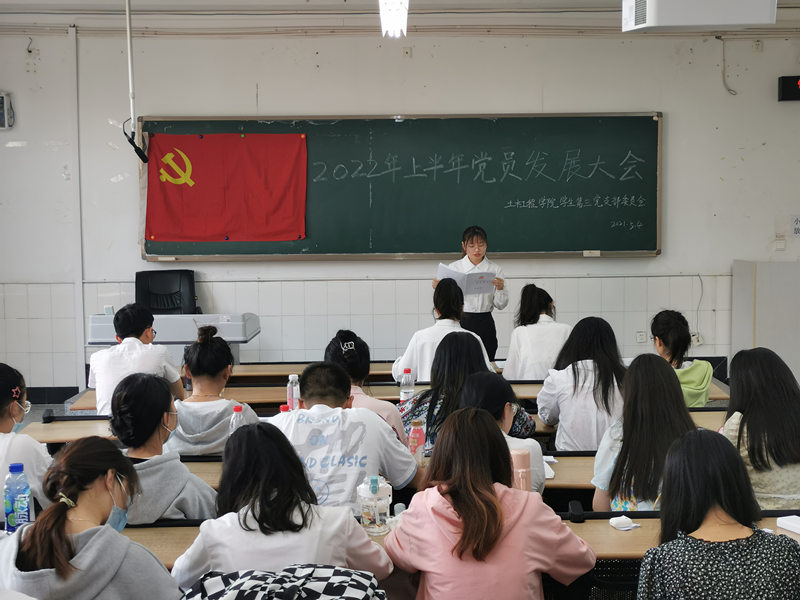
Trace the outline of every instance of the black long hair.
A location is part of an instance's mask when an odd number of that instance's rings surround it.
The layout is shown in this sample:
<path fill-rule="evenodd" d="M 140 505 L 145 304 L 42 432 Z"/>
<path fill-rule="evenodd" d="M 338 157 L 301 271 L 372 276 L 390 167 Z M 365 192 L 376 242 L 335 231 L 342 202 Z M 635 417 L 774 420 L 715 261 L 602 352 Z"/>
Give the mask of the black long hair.
<path fill-rule="evenodd" d="M 578 361 L 591 360 L 594 364 L 595 381 L 593 391 L 595 402 L 600 409 L 611 415 L 611 402 L 613 395 L 613 387 L 621 387 L 625 372 L 625 368 L 622 362 L 613 329 L 604 319 L 597 317 L 586 317 L 578 322 L 572 330 L 559 353 L 554 366 L 557 371 L 571 367 L 576 391 L 580 384 L 582 376 L 578 369 Z"/>
<path fill-rule="evenodd" d="M 755 470 L 760 471 L 770 470 L 772 465 L 783 466 L 800 462 L 800 385 L 786 364 L 774 351 L 761 347 L 740 351 L 733 357 L 730 367 L 730 400 L 727 418 L 737 411 L 742 414 L 737 447 L 746 443 L 748 456 Z"/>
<path fill-rule="evenodd" d="M 462 317 L 464 300 L 463 292 L 454 279 L 450 278 L 444 278 L 438 283 L 433 296 L 434 306 L 440 315 L 439 319 L 448 319 L 460 321 Z"/>
<path fill-rule="evenodd" d="M 659 497 L 666 454 L 673 441 L 695 427 L 685 404 L 681 386 L 674 369 L 660 357 L 654 354 L 642 354 L 633 360 L 625 375 L 622 388 L 623 406 L 623 437 L 622 446 L 610 480 L 609 492 L 613 498 L 620 490 L 624 496 L 630 493 L 636 498 L 654 501 Z"/>
<path fill-rule="evenodd" d="M 480 408 L 489 412 L 496 421 L 500 421 L 504 418 L 505 404 L 510 403 L 514 406 L 519 402 L 511 385 L 502 375 L 486 371 L 482 371 L 470 375 L 466 380 L 461 392 L 460 408 L 471 407 Z"/>
<path fill-rule="evenodd" d="M 470 332 L 452 332 L 445 336 L 439 344 L 435 352 L 431 369 L 431 388 L 419 396 L 414 404 L 429 399 L 426 420 L 426 430 L 428 437 L 437 433 L 446 417 L 459 408 L 461 391 L 465 381 L 471 374 L 482 371 L 488 371 L 479 340 Z M 436 408 L 441 400 L 441 405 L 436 413 Z"/>
<path fill-rule="evenodd" d="M 515 326 L 523 326 L 538 323 L 541 313 L 554 317 L 551 306 L 553 299 L 547 291 L 538 287 L 534 284 L 527 284 L 522 289 L 519 309 L 515 321 Z"/>
<path fill-rule="evenodd" d="M 223 455 L 223 466 L 217 498 L 217 515 L 221 516 L 230 512 L 237 512 L 246 507 L 250 516 L 258 523 L 259 530 L 266 535 L 276 532 L 287 531 L 298 532 L 309 525 L 313 516 L 313 507 L 317 502 L 317 498 L 306 477 L 303 464 L 291 444 L 280 430 L 272 424 L 262 422 L 239 427 L 226 442 Z M 252 531 L 246 522 L 244 515 L 240 513 L 239 522 L 243 530 Z"/>
<path fill-rule="evenodd" d="M 170 411 L 173 398 L 167 379 L 150 374 L 142 373 L 134 373 L 123 378 L 114 390 L 112 397 L 112 415 L 110 423 L 112 431 L 123 444 L 131 449 L 143 446 L 161 424 L 163 415 Z"/>
<path fill-rule="evenodd" d="M 699 528 L 710 509 L 718 505 L 725 513 L 746 527 L 753 527 L 760 517 L 760 512 L 746 468 L 736 448 L 723 435 L 703 429 L 696 429 L 687 433 L 672 444 L 665 461 L 661 509 L 661 544 L 677 538 L 678 532 L 691 533 Z"/>
<path fill-rule="evenodd" d="M 651 322 L 651 335 L 659 338 L 666 348 L 669 354 L 669 360 L 675 368 L 680 367 L 691 344 L 691 336 L 688 321 L 680 312 L 672 310 L 663 310 L 655 315 Z"/>

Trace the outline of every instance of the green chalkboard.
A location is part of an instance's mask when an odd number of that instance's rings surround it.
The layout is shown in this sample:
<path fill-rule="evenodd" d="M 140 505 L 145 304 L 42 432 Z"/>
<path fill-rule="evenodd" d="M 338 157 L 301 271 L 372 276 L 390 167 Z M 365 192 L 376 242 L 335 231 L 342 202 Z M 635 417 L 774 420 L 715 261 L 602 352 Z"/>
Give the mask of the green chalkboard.
<path fill-rule="evenodd" d="M 505 253 L 567 255 L 652 255 L 660 253 L 660 113 L 629 115 L 561 115 L 484 117 L 358 118 L 308 120 L 141 118 L 140 127 L 145 134 L 278 133 L 303 133 L 307 134 L 308 166 L 305 240 L 274 242 L 162 242 L 143 240 L 143 255 L 151 260 L 176 259 L 253 258 L 275 255 L 319 257 L 429 257 L 457 252 L 464 227 L 480 223 L 489 233 L 491 254 Z"/>

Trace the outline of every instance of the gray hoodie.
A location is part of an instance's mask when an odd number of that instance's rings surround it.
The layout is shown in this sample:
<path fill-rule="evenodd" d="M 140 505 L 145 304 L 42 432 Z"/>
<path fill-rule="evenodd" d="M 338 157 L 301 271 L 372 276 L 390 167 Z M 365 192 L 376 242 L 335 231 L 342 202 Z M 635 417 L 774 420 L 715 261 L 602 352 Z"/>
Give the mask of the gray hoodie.
<path fill-rule="evenodd" d="M 181 594 L 176 582 L 169 574 L 162 563 L 147 549 L 123 536 L 109 526 L 94 527 L 71 537 L 75 546 L 75 554 L 70 563 L 76 568 L 65 580 L 58 576 L 53 568 L 26 572 L 17 569 L 16 564 L 19 542 L 28 526 L 23 526 L 11 536 L 0 538 L 0 589 L 12 589 L 41 600 L 168 600 L 180 598 Z"/>
<path fill-rule="evenodd" d="M 220 399 L 207 402 L 192 402 L 176 401 L 175 406 L 178 413 L 178 426 L 164 446 L 165 451 L 173 451 L 183 455 L 194 455 L 221 454 L 229 435 L 230 420 L 233 413 L 233 407 L 241 404 L 233 400 Z M 259 418 L 252 408 L 246 404 L 242 404 L 242 414 L 246 424 L 259 423 Z"/>
<path fill-rule="evenodd" d="M 140 480 L 142 493 L 134 498 L 128 510 L 128 522 L 132 524 L 144 524 L 151 523 L 159 519 L 207 519 L 216 517 L 215 505 L 216 492 L 200 478 L 190 472 L 188 468 L 181 462 L 177 453 L 169 452 L 134 465 Z"/>

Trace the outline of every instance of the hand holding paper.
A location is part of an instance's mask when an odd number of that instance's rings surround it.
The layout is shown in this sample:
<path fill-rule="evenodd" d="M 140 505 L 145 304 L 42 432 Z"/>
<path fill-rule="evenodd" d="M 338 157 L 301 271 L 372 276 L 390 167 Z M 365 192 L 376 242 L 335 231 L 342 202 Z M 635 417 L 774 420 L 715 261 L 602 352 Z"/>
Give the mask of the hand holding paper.
<path fill-rule="evenodd" d="M 437 278 L 440 280 L 446 278 L 454 279 L 461 289 L 464 295 L 474 294 L 493 293 L 495 286 L 495 274 L 490 272 L 474 273 L 466 274 L 451 269 L 442 263 L 440 263 L 438 269 Z M 498 289 L 502 289 L 502 280 L 498 279 L 501 283 Z"/>

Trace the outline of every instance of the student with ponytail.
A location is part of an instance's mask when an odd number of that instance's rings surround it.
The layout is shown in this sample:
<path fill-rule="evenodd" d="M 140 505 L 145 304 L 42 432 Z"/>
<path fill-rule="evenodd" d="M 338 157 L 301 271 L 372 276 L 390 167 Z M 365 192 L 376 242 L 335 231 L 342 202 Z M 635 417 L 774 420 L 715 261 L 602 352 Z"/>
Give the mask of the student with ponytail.
<path fill-rule="evenodd" d="M 543 380 L 555 363 L 558 354 L 572 330 L 570 325 L 555 322 L 555 306 L 552 298 L 548 292 L 534 284 L 527 284 L 522 291 L 519 310 L 516 317 L 516 326 L 512 333 L 507 359 L 503 372 L 503 377 L 509 380 Z"/>
<path fill-rule="evenodd" d="M 398 527 L 389 533 L 384 542 L 385 550 L 396 566 L 408 572 L 421 572 L 417 599 L 452 598 L 500 598 L 504 600 L 542 599 L 541 573 L 547 573 L 561 583 L 568 584 L 595 565 L 595 554 L 587 544 L 572 532 L 542 499 L 540 494 L 511 488 L 512 472 L 509 450 L 495 419 L 485 410 L 476 408 L 461 408 L 447 417 L 438 438 L 427 474 L 426 488 L 414 496 Z"/>
<path fill-rule="evenodd" d="M 324 361 L 341 365 L 349 375 L 351 382 L 350 394 L 353 399 L 352 408 L 367 408 L 380 416 L 391 426 L 401 443 L 406 445 L 407 439 L 399 411 L 396 405 L 390 402 L 374 398 L 366 394 L 362 388 L 369 374 L 370 364 L 370 350 L 367 343 L 350 330 L 339 330 L 336 335 L 329 343 L 325 350 Z"/>
<path fill-rule="evenodd" d="M 117 386 L 112 397 L 112 409 L 111 428 L 120 441 L 128 447 L 127 456 L 133 463 L 140 481 L 142 493 L 128 515 L 131 524 L 148 524 L 160 519 L 202 519 L 214 517 L 216 492 L 204 481 L 189 471 L 176 452 L 164 452 L 163 445 L 177 427 L 178 417 L 166 380 L 149 374 L 137 373 L 126 377 Z"/>
<path fill-rule="evenodd" d="M 22 463 L 34 497 L 43 508 L 51 504 L 42 491 L 42 477 L 52 461 L 44 446 L 29 436 L 19 432 L 24 417 L 29 411 L 31 406 L 27 398 L 27 388 L 22 374 L 8 364 L 0 363 L 0 482 L 9 472 L 9 465 L 13 463 Z"/>
<path fill-rule="evenodd" d="M 90 437 L 78 440 L 68 445 L 56 456 L 43 481 L 44 494 L 54 503 L 32 524 L 22 526 L 13 535 L 0 540 L 0 588 L 21 592 L 41 600 L 87 600 L 99 598 L 135 600 L 176 599 L 181 597 L 180 590 L 161 562 L 148 550 L 120 534 L 125 525 L 127 510 L 139 489 L 138 477 L 130 461 L 108 440 L 98 437 Z"/>
<path fill-rule="evenodd" d="M 178 427 L 165 445 L 165 450 L 187 455 L 221 454 L 229 434 L 229 425 L 234 406 L 241 404 L 221 396 L 232 371 L 233 355 L 227 342 L 216 335 L 217 329 L 213 326 L 203 326 L 198 329 L 198 339 L 186 349 L 184 354 L 185 376 L 192 381 L 192 394 L 183 400 L 176 401 L 175 406 L 178 416 Z M 259 423 L 259 419 L 254 410 L 247 404 L 242 404 L 242 414 L 247 424 Z"/>

